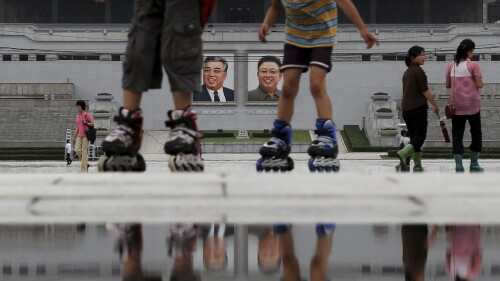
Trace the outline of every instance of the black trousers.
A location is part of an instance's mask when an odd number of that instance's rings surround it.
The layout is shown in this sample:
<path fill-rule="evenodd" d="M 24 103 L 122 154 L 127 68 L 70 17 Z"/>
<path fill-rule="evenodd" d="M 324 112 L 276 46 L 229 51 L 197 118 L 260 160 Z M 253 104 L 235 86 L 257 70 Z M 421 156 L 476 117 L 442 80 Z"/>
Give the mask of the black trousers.
<path fill-rule="evenodd" d="M 70 155 L 70 153 L 66 153 L 66 159 L 67 163 L 71 163 L 72 161 Z"/>
<path fill-rule="evenodd" d="M 406 124 L 408 131 L 410 139 L 410 144 L 412 144 L 414 148 L 415 152 L 420 152 L 424 142 L 426 138 L 428 123 L 427 119 L 428 115 L 427 111 L 428 107 L 427 104 L 408 111 L 403 111 L 403 118 Z"/>
<path fill-rule="evenodd" d="M 469 122 L 472 141 L 469 147 L 471 151 L 481 152 L 482 148 L 482 140 L 481 121 L 480 112 L 472 115 L 457 115 L 453 116 L 452 121 L 452 134 L 453 154 L 464 154 L 463 136 L 465 131 L 465 126 L 467 121 Z"/>

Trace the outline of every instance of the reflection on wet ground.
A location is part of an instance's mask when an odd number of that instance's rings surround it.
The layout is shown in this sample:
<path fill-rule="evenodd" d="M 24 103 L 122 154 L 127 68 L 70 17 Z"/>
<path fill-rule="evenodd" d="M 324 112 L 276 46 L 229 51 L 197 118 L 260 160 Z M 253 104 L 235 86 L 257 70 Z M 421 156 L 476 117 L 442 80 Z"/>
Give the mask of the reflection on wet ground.
<path fill-rule="evenodd" d="M 290 225 L 284 224 L 266 225 L 215 224 L 140 225 L 136 224 L 76 225 L 0 225 L 0 256 L 2 280 L 177 280 L 306 280 L 316 281 L 335 280 L 500 280 L 500 226 L 482 225 L 356 225 L 312 224 Z"/>

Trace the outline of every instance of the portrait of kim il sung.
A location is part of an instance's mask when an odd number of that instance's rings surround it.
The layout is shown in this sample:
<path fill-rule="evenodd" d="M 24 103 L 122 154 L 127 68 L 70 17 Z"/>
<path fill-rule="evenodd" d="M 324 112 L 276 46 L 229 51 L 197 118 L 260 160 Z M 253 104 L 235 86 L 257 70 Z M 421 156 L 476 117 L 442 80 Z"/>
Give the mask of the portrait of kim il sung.
<path fill-rule="evenodd" d="M 229 66 L 227 60 L 221 56 L 207 56 L 204 61 L 202 72 L 202 79 L 203 83 L 201 86 L 201 92 L 193 92 L 193 102 L 212 103 L 220 103 L 235 102 L 235 94 L 233 89 L 225 86 L 226 79 L 228 78 L 228 72 Z"/>

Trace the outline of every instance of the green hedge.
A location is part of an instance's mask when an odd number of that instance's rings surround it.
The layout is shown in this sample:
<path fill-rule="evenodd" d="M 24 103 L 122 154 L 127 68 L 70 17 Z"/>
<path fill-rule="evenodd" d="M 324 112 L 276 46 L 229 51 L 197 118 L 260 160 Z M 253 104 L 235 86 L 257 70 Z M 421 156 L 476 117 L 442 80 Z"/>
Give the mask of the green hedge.
<path fill-rule="evenodd" d="M 272 136 L 272 134 L 270 133 L 253 133 L 252 132 L 251 137 L 258 138 L 271 138 Z"/>
<path fill-rule="evenodd" d="M 60 155 L 64 155 L 64 149 L 59 149 L 57 150 L 13 150 L 9 151 L 5 150 L 0 150 L 0 155 Z"/>
<path fill-rule="evenodd" d="M 207 138 L 220 138 L 235 137 L 235 134 L 233 133 L 227 133 L 223 132 L 221 133 L 203 133 L 204 137 Z"/>
<path fill-rule="evenodd" d="M 447 149 L 448 148 L 422 148 L 422 157 L 428 159 L 453 159 L 453 153 L 451 148 Z M 500 159 L 500 149 L 496 148 L 492 149 L 491 148 L 482 152 L 480 158 L 495 159 Z M 388 151 L 388 156 L 397 158 L 399 156 L 397 155 L 398 149 L 392 149 Z M 466 151 L 462 157 L 466 159 L 470 158 L 470 152 Z"/>
<path fill-rule="evenodd" d="M 39 161 L 43 160 L 50 161 L 58 160 L 63 161 L 65 156 L 61 155 L 0 155 L 0 161 L 10 161 L 14 160 L 21 161 Z"/>
<path fill-rule="evenodd" d="M 21 150 L 30 151 L 36 150 L 55 151 L 64 151 L 65 147 L 65 144 L 61 146 L 63 147 L 0 147 L 0 151 L 17 151 Z"/>

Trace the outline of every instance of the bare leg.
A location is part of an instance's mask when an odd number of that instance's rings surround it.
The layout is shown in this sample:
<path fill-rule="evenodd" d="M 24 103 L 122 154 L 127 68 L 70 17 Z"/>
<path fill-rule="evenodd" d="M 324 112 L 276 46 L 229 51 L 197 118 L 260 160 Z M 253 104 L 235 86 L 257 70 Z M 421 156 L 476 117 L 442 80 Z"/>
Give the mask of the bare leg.
<path fill-rule="evenodd" d="M 138 92 L 129 90 L 123 90 L 123 107 L 132 111 L 134 111 L 141 107 L 140 106 L 142 96 L 142 92 Z"/>
<path fill-rule="evenodd" d="M 319 119 L 332 119 L 332 104 L 327 92 L 326 88 L 326 84 L 325 80 L 327 72 L 324 68 L 316 66 L 311 66 L 310 81 L 310 88 L 311 94 L 315 102 L 317 111 L 317 115 Z"/>
<path fill-rule="evenodd" d="M 178 110 L 183 110 L 191 106 L 192 102 L 192 93 L 185 93 L 177 91 L 176 91 L 172 93 L 174 102 L 175 109 Z"/>
<path fill-rule="evenodd" d="M 278 109 L 277 120 L 284 121 L 290 124 L 294 111 L 294 101 L 298 93 L 299 86 L 300 82 L 300 78 L 302 73 L 302 69 L 297 69 L 294 68 L 290 69 L 286 69 L 283 73 L 284 84 L 283 86 L 282 93 L 279 99 L 278 105 Z"/>

